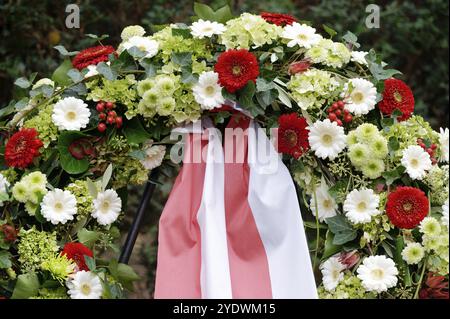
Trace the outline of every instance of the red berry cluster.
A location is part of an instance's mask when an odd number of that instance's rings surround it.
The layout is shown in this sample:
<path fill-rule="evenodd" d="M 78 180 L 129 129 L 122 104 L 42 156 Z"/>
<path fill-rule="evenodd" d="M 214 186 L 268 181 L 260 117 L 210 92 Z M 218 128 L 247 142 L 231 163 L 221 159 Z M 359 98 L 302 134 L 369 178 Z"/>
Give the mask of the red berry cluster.
<path fill-rule="evenodd" d="M 123 124 L 123 119 L 120 115 L 119 117 L 115 111 L 114 112 L 115 105 L 113 102 L 109 102 L 99 101 L 97 104 L 96 109 L 99 113 L 99 117 L 100 121 L 97 128 L 99 132 L 104 132 L 107 128 L 107 124 L 110 125 L 114 125 L 117 127 L 115 128 L 120 128 Z"/>
<path fill-rule="evenodd" d="M 435 156 L 435 152 L 437 148 L 437 145 L 433 143 L 429 146 L 431 147 L 427 147 L 423 140 L 419 138 L 417 141 L 417 144 L 425 150 L 429 155 L 433 165 L 437 163 L 437 160 Z"/>
<path fill-rule="evenodd" d="M 339 126 L 343 126 L 343 122 L 348 123 L 352 122 L 353 118 L 349 111 L 345 109 L 345 102 L 341 100 L 340 100 L 336 102 L 335 102 L 329 107 L 327 111 L 328 113 L 328 119 L 332 122 L 336 122 Z"/>

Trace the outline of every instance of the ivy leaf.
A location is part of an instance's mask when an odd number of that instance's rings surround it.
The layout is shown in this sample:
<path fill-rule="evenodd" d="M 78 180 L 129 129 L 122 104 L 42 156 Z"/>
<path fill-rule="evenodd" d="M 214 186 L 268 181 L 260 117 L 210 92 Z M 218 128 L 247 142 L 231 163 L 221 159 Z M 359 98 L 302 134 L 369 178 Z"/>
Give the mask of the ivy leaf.
<path fill-rule="evenodd" d="M 0 269 L 6 269 L 12 267 L 12 264 L 11 259 L 12 255 L 7 251 L 2 250 L 1 252 L 0 250 Z"/>
<path fill-rule="evenodd" d="M 116 71 L 112 69 L 109 65 L 104 62 L 100 62 L 102 63 L 97 64 L 97 71 L 104 76 L 107 80 L 114 81 L 117 77 L 118 75 Z"/>
<path fill-rule="evenodd" d="M 172 53 L 171 59 L 174 63 L 179 65 L 183 67 L 184 66 L 190 66 L 192 63 L 192 53 L 190 52 L 182 52 L 180 53 Z"/>
<path fill-rule="evenodd" d="M 192 38 L 192 33 L 191 35 L 190 29 L 186 28 L 173 28 L 172 31 L 172 35 L 175 36 L 180 36 L 186 39 Z"/>
<path fill-rule="evenodd" d="M 278 95 L 278 92 L 275 88 L 274 90 L 270 90 L 266 91 L 258 92 L 256 95 L 257 100 L 260 105 L 265 109 L 267 106 L 271 104 L 277 99 Z"/>
<path fill-rule="evenodd" d="M 322 260 L 326 260 L 327 259 L 333 255 L 341 251 L 342 250 L 342 246 L 340 245 L 335 245 L 333 242 L 335 237 L 331 231 L 327 231 L 325 243 L 324 252 L 322 256 Z"/>
<path fill-rule="evenodd" d="M 329 227 L 330 231 L 334 234 L 334 238 L 332 243 L 335 245 L 342 245 L 350 241 L 354 240 L 357 236 L 357 232 L 343 215 L 337 215 L 336 216 L 324 219 Z"/>
<path fill-rule="evenodd" d="M 17 277 L 17 280 L 11 299 L 27 299 L 35 296 L 38 294 L 39 286 L 39 280 L 37 274 L 33 273 L 25 273 L 27 274 L 22 274 Z"/>
<path fill-rule="evenodd" d="M 123 132 L 127 140 L 130 144 L 138 144 L 142 143 L 146 141 L 151 137 L 149 133 L 145 130 L 138 118 L 134 118 L 126 124 L 124 129 Z"/>
<path fill-rule="evenodd" d="M 152 63 L 150 59 L 145 59 L 147 58 L 140 60 L 139 63 L 145 70 L 146 72 L 146 77 L 154 77 L 156 74 L 156 70 L 157 70 L 156 66 Z"/>
<path fill-rule="evenodd" d="M 83 228 L 77 232 L 77 235 L 79 242 L 83 244 L 92 249 L 95 243 L 100 237 L 100 233 L 96 231 L 90 231 L 85 228 Z"/>
<path fill-rule="evenodd" d="M 356 35 L 349 31 L 347 31 L 347 32 L 342 38 L 344 41 L 358 48 L 360 47 L 360 44 L 356 41 L 358 40 Z"/>
<path fill-rule="evenodd" d="M 52 80 L 58 84 L 63 86 L 67 86 L 71 83 L 71 79 L 70 78 L 67 74 L 69 70 L 73 68 L 72 64 L 70 60 L 71 59 L 66 58 L 62 64 L 56 69 L 52 75 Z"/>
<path fill-rule="evenodd" d="M 79 51 L 75 51 L 69 52 L 64 46 L 60 45 L 56 46 L 53 48 L 56 49 L 62 56 L 67 57 L 73 56 L 79 53 Z"/>
<path fill-rule="evenodd" d="M 194 4 L 194 11 L 197 17 L 197 18 L 205 20 L 216 21 L 216 22 L 225 23 L 229 20 L 233 18 L 233 13 L 232 15 L 231 8 L 227 5 L 222 7 L 216 11 L 215 11 L 210 7 L 208 5 L 196 2 Z"/>
<path fill-rule="evenodd" d="M 192 68 L 189 66 L 185 66 L 181 68 L 182 73 L 181 78 L 181 82 L 186 84 L 191 83 L 196 83 L 198 80 L 198 75 L 192 73 Z"/>
<path fill-rule="evenodd" d="M 266 79 L 259 77 L 256 81 L 256 88 L 257 92 L 259 92 L 268 91 L 276 88 L 276 85 L 271 81 L 267 81 Z"/>
<path fill-rule="evenodd" d="M 133 282 L 139 280 L 140 278 L 131 267 L 125 264 L 121 263 L 116 263 L 118 262 L 114 260 L 112 261 L 111 261 L 108 267 L 112 276 L 128 290 L 132 290 L 133 286 L 132 285 Z"/>
<path fill-rule="evenodd" d="M 253 102 L 253 98 L 255 94 L 256 90 L 256 86 L 254 82 L 252 81 L 248 81 L 247 85 L 242 89 L 239 92 L 239 99 L 238 99 L 240 106 L 249 111 L 250 111 L 253 116 L 256 116 L 265 112 L 260 108 Z"/>
<path fill-rule="evenodd" d="M 27 78 L 23 77 L 19 77 L 21 78 L 15 79 L 17 80 L 13 83 L 17 86 L 23 89 L 26 89 L 30 87 L 31 85 L 30 81 Z"/>
<path fill-rule="evenodd" d="M 145 52 L 140 50 L 140 49 L 135 46 L 132 47 L 126 50 L 129 54 L 131 56 L 135 59 L 139 59 L 143 58 L 146 54 Z"/>

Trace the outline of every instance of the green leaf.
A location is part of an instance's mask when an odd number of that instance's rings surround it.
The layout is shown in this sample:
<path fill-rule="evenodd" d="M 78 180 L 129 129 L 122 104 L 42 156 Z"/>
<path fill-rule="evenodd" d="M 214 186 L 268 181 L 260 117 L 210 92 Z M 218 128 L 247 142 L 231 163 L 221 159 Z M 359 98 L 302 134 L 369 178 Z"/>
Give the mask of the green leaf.
<path fill-rule="evenodd" d="M 276 88 L 278 92 L 278 98 L 282 104 L 283 103 L 286 106 L 290 108 L 292 108 L 292 105 L 291 100 L 289 96 L 285 90 L 279 86 L 277 84 Z"/>
<path fill-rule="evenodd" d="M 88 33 L 90 34 L 85 34 L 85 36 L 98 41 L 101 41 L 107 38 L 109 38 L 109 35 L 105 34 L 101 35 L 100 37 L 94 34 L 92 34 Z"/>
<path fill-rule="evenodd" d="M 247 85 L 242 89 L 239 92 L 239 97 L 238 101 L 240 106 L 245 109 L 251 112 L 252 116 L 256 116 L 264 113 L 264 111 L 253 102 L 253 98 L 255 94 L 256 90 L 256 86 L 254 82 L 252 81 L 248 81 Z"/>
<path fill-rule="evenodd" d="M 73 68 L 72 64 L 70 60 L 71 59 L 66 58 L 62 64 L 56 69 L 52 75 L 52 80 L 58 84 L 63 86 L 67 86 L 71 83 L 71 79 L 70 78 L 67 74 L 69 70 Z"/>
<path fill-rule="evenodd" d="M 269 91 L 276 88 L 276 84 L 271 81 L 267 81 L 266 79 L 259 77 L 256 81 L 256 88 L 257 92 L 268 91 Z"/>
<path fill-rule="evenodd" d="M 86 264 L 86 265 L 89 269 L 90 271 L 94 271 L 96 268 L 96 264 L 95 259 L 87 255 L 84 255 L 85 260 Z"/>
<path fill-rule="evenodd" d="M 215 11 L 210 7 L 208 5 L 196 2 L 194 4 L 194 11 L 196 15 L 199 19 L 214 21 L 222 23 L 226 23 L 226 22 L 234 17 L 232 13 L 231 9 L 229 5 L 226 5 L 220 8 L 216 11 Z"/>
<path fill-rule="evenodd" d="M 387 255 L 391 258 L 393 258 L 394 255 L 393 254 L 392 249 L 389 244 L 385 241 L 383 241 L 382 240 L 381 245 L 385 251 Z"/>
<path fill-rule="evenodd" d="M 182 29 L 183 28 L 173 28 L 172 31 L 172 35 L 175 36 L 180 36 L 186 39 L 192 38 L 192 33 L 191 35 L 190 29 L 186 28 Z"/>
<path fill-rule="evenodd" d="M 129 266 L 125 264 L 121 263 L 117 263 L 117 261 L 111 261 L 108 267 L 110 271 L 112 276 L 123 285 L 126 289 L 131 290 L 132 290 L 132 283 L 140 279 L 139 275 L 137 275 L 135 271 Z"/>
<path fill-rule="evenodd" d="M 145 70 L 146 72 L 146 77 L 154 77 L 156 74 L 157 67 L 154 65 L 150 59 L 145 58 L 145 59 L 140 60 L 139 63 Z"/>
<path fill-rule="evenodd" d="M 54 47 L 62 56 L 67 57 L 73 56 L 79 53 L 78 51 L 74 51 L 70 52 L 63 46 L 62 45 L 59 45 Z"/>
<path fill-rule="evenodd" d="M 85 228 L 82 229 L 77 232 L 78 241 L 81 243 L 92 249 L 95 243 L 100 237 L 101 234 L 99 232 L 95 231 L 90 231 Z"/>
<path fill-rule="evenodd" d="M 12 255 L 7 251 L 1 250 L 0 253 L 0 269 L 6 269 L 12 267 L 12 264 L 11 259 Z"/>
<path fill-rule="evenodd" d="M 15 79 L 17 80 L 13 83 L 17 86 L 23 89 L 26 89 L 30 87 L 31 85 L 30 81 L 27 78 L 23 77 L 19 77 L 21 78 Z"/>
<path fill-rule="evenodd" d="M 360 44 L 356 41 L 358 40 L 356 35 L 349 31 L 347 31 L 347 32 L 342 38 L 344 41 L 358 48 L 360 47 Z"/>
<path fill-rule="evenodd" d="M 328 231 L 326 235 L 325 245 L 324 250 L 324 252 L 322 256 L 322 260 L 328 259 L 328 258 L 342 250 L 342 245 L 337 245 L 333 244 L 334 238 L 335 237 L 331 231 Z"/>
<path fill-rule="evenodd" d="M 67 75 L 71 78 L 74 83 L 82 81 L 84 77 L 83 76 L 79 70 L 72 68 L 67 73 Z"/>
<path fill-rule="evenodd" d="M 198 75 L 192 73 L 192 70 L 190 66 L 185 66 L 181 68 L 182 73 L 181 78 L 181 82 L 187 84 L 192 83 L 196 83 L 198 80 Z"/>
<path fill-rule="evenodd" d="M 149 133 L 145 130 L 138 118 L 135 117 L 125 125 L 123 132 L 125 136 L 130 144 L 138 144 L 142 143 L 146 141 L 151 137 Z"/>
<path fill-rule="evenodd" d="M 96 184 L 91 180 L 92 179 L 87 178 L 87 185 L 90 196 L 95 199 L 96 197 L 97 199 L 98 191 Z"/>
<path fill-rule="evenodd" d="M 76 131 L 64 131 L 60 135 L 57 147 L 60 155 L 60 162 L 62 167 L 67 173 L 72 174 L 80 174 L 86 171 L 89 167 L 89 162 L 86 158 L 79 160 L 73 157 L 68 150 L 69 147 L 72 142 L 82 137 L 85 137 L 86 135 L 80 132 Z"/>
<path fill-rule="evenodd" d="M 324 24 L 322 26 L 326 33 L 327 32 L 329 34 L 331 39 L 338 33 L 335 30 L 328 26 Z"/>
<path fill-rule="evenodd" d="M 101 74 L 107 79 L 111 81 L 114 81 L 117 77 L 118 75 L 116 71 L 115 71 L 108 65 L 104 62 L 100 62 L 102 63 L 97 64 L 97 71 Z"/>
<path fill-rule="evenodd" d="M 130 152 L 129 155 L 130 156 L 139 160 L 144 160 L 146 158 L 146 154 L 145 151 L 141 150 L 134 150 Z"/>
<path fill-rule="evenodd" d="M 22 274 L 17 277 L 17 280 L 11 299 L 27 299 L 31 297 L 37 296 L 39 288 L 39 283 L 38 276 L 34 273 L 25 273 L 27 274 Z"/>
<path fill-rule="evenodd" d="M 346 243 L 355 239 L 357 235 L 357 232 L 343 215 L 337 215 L 333 217 L 327 218 L 326 217 L 325 221 L 328 225 L 330 230 L 335 236 L 333 240 L 333 245 L 342 245 Z"/>
<path fill-rule="evenodd" d="M 277 99 L 278 95 L 278 91 L 275 89 L 273 90 L 258 92 L 256 95 L 256 97 L 258 102 L 264 109 L 269 105 L 273 103 Z"/>
<path fill-rule="evenodd" d="M 214 14 L 214 20 L 221 23 L 225 24 L 228 20 L 230 20 L 234 18 L 234 16 L 231 10 L 230 6 L 226 5 L 217 10 Z"/>
<path fill-rule="evenodd" d="M 129 54 L 131 56 L 135 59 L 139 59 L 144 57 L 146 54 L 146 52 L 140 50 L 138 47 L 134 46 L 126 50 Z"/>
<path fill-rule="evenodd" d="M 42 85 L 37 88 L 31 91 L 30 92 L 30 97 L 35 97 L 41 95 L 47 98 L 51 97 L 54 92 L 54 87 L 50 85 Z"/>
<path fill-rule="evenodd" d="M 401 165 L 392 170 L 388 171 L 382 173 L 383 178 L 386 180 L 386 183 L 388 186 L 391 185 L 397 180 L 401 178 L 406 169 L 402 166 Z"/>
<path fill-rule="evenodd" d="M 190 52 L 181 52 L 179 53 L 172 53 L 171 58 L 172 62 L 181 66 L 190 66 L 192 63 L 192 53 Z"/>
<path fill-rule="evenodd" d="M 112 176 L 113 168 L 112 164 L 109 164 L 103 175 L 102 180 L 102 191 L 105 191 L 110 180 Z"/>

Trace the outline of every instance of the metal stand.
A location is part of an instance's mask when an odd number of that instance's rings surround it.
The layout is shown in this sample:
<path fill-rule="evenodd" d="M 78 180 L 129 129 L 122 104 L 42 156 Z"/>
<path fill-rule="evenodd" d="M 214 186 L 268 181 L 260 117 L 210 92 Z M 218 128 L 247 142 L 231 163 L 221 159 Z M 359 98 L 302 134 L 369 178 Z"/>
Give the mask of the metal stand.
<path fill-rule="evenodd" d="M 129 232 L 123 247 L 119 258 L 119 262 L 127 264 L 128 263 L 137 238 L 140 226 L 142 222 L 143 217 L 147 209 L 149 203 L 155 190 L 156 184 L 151 181 L 154 180 L 158 177 L 159 173 L 157 169 L 154 169 L 151 173 L 149 179 L 146 184 L 142 198 L 140 202 L 138 210 L 134 218 Z"/>

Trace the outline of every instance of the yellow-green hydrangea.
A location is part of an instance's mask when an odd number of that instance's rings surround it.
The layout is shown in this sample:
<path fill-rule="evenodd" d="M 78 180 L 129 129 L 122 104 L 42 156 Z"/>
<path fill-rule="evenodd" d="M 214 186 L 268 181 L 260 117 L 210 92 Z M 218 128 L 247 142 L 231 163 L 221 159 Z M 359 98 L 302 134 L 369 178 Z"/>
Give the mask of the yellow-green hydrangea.
<path fill-rule="evenodd" d="M 318 290 L 319 298 L 322 299 L 372 299 L 376 297 L 376 294 L 372 292 L 367 292 L 363 286 L 361 280 L 350 272 L 345 272 L 343 280 L 340 281 L 337 286 L 334 290 L 330 292 L 326 290 L 321 285 Z"/>
<path fill-rule="evenodd" d="M 336 95 L 339 83 L 335 77 L 329 72 L 316 69 L 310 69 L 303 73 L 299 73 L 294 75 L 287 84 L 287 86 L 290 91 L 293 98 L 301 109 L 305 110 L 315 108 L 319 108 L 329 99 Z"/>
<path fill-rule="evenodd" d="M 145 183 L 148 179 L 148 170 L 142 165 L 140 161 L 134 158 L 128 157 L 123 157 L 115 160 L 114 162 L 116 169 L 113 179 L 113 188 L 118 189 L 124 187 L 128 185 L 141 185 Z"/>
<path fill-rule="evenodd" d="M 351 60 L 351 54 L 347 47 L 342 43 L 338 42 L 334 42 L 329 39 L 321 39 L 318 43 L 306 51 L 305 57 L 309 59 L 316 64 L 324 64 L 324 65 L 336 68 L 341 68 Z"/>
<path fill-rule="evenodd" d="M 440 167 L 437 165 L 433 165 L 432 169 L 428 173 L 423 180 L 430 189 L 431 190 L 430 195 L 430 199 L 431 203 L 435 206 L 439 206 L 443 205 L 448 198 L 449 194 L 449 166 L 447 165 Z"/>
<path fill-rule="evenodd" d="M 56 232 L 51 233 L 37 230 L 34 226 L 28 230 L 21 229 L 19 233 L 18 253 L 21 266 L 21 270 L 23 273 L 32 272 L 41 268 L 43 262 L 54 257 L 55 253 L 57 253 L 59 249 L 57 243 L 56 236 Z"/>
<path fill-rule="evenodd" d="M 88 216 L 92 213 L 93 209 L 93 199 L 89 192 L 86 180 L 76 180 L 76 181 L 68 185 L 65 189 L 70 191 L 76 198 L 77 204 L 77 219 L 79 219 Z"/>
<path fill-rule="evenodd" d="M 25 121 L 23 125 L 26 128 L 34 128 L 37 130 L 39 138 L 43 143 L 45 148 L 49 146 L 51 142 L 56 141 L 58 137 L 58 129 L 52 120 L 53 105 L 48 105 L 41 109 L 38 114 Z"/>
<path fill-rule="evenodd" d="M 226 49 L 237 49 L 235 48 L 244 49 L 257 48 L 267 44 L 272 44 L 277 40 L 283 31 L 282 27 L 269 23 L 262 18 L 261 16 L 248 13 L 244 13 L 237 18 L 227 21 L 225 31 L 219 38 L 219 42 L 224 45 L 225 45 Z"/>

